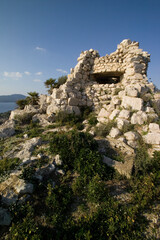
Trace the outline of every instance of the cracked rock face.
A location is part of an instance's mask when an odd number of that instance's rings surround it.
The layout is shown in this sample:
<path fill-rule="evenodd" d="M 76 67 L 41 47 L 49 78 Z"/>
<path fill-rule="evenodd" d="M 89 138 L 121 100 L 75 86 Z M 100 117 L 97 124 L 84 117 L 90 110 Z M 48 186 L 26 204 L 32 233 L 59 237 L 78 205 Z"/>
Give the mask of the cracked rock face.
<path fill-rule="evenodd" d="M 7 121 L 3 124 L 0 126 L 0 138 L 5 138 L 13 136 L 15 133 L 15 124 L 13 120 L 9 120 Z"/>

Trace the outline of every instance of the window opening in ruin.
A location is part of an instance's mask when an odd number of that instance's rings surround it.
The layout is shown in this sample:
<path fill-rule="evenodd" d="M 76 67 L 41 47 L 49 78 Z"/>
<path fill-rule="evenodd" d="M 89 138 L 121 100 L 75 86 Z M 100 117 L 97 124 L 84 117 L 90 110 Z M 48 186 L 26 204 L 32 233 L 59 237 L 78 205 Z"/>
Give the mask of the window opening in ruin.
<path fill-rule="evenodd" d="M 110 84 L 115 83 L 115 84 L 120 82 L 121 78 L 123 74 L 122 72 L 108 72 L 106 73 L 97 73 L 93 74 L 94 78 L 95 81 L 100 84 Z"/>

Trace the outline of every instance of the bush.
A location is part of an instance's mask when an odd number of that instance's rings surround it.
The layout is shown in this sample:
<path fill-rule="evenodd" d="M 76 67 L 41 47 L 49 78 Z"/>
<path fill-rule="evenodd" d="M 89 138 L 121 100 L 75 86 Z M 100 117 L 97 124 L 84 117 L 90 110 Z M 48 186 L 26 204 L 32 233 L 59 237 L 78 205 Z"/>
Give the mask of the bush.
<path fill-rule="evenodd" d="M 99 176 L 97 175 L 91 179 L 87 187 L 87 198 L 89 202 L 95 202 L 93 203 L 103 202 L 107 200 L 108 194 L 108 189 L 106 188 L 106 184 L 102 181 L 101 180 Z"/>
<path fill-rule="evenodd" d="M 28 103 L 27 99 L 19 99 L 21 100 L 17 100 L 16 103 L 21 110 L 24 109 L 24 108 Z"/>
<path fill-rule="evenodd" d="M 102 162 L 101 157 L 97 150 L 98 150 L 98 146 L 97 143 L 90 134 L 87 134 L 82 132 L 72 131 L 71 131 L 67 133 L 62 133 L 54 134 L 50 144 L 50 151 L 55 154 L 60 154 L 63 162 L 63 166 L 65 170 L 73 169 L 77 171 L 83 176 L 87 176 L 87 178 L 90 178 L 97 174 L 101 176 L 105 173 L 104 166 Z"/>
<path fill-rule="evenodd" d="M 101 124 L 101 125 L 95 128 L 95 132 L 96 136 L 106 137 L 106 134 L 107 136 L 110 132 L 112 128 L 112 127 L 116 127 L 116 122 L 113 120 L 105 124 Z"/>
<path fill-rule="evenodd" d="M 139 142 L 139 146 L 136 150 L 136 153 L 134 167 L 134 174 L 137 175 L 141 175 L 146 173 L 148 166 L 149 163 L 151 159 L 149 156 L 148 151 L 147 153 L 148 149 L 148 146 L 144 143 L 143 139 L 140 139 Z"/>
<path fill-rule="evenodd" d="M 22 217 L 19 216 L 18 220 L 16 223 L 12 223 L 12 226 L 10 227 L 10 231 L 6 239 L 10 240 L 10 239 L 14 240 L 27 239 L 38 240 L 42 239 L 39 227 L 34 218 L 34 210 L 30 204 L 28 203 L 25 208 L 25 214 L 23 212 L 23 205 L 19 211 L 20 212 L 14 212 L 19 215 L 22 214 L 23 214 L 26 216 L 22 218 Z"/>
<path fill-rule="evenodd" d="M 16 122 L 17 121 L 19 125 L 30 124 L 32 120 L 32 118 L 34 114 L 32 113 L 25 113 L 22 115 L 16 115 L 15 118 Z"/>
<path fill-rule="evenodd" d="M 5 173 L 5 172 L 13 170 L 14 168 L 20 164 L 21 160 L 18 158 L 5 158 L 1 160 L 0 161 L 0 175 Z"/>

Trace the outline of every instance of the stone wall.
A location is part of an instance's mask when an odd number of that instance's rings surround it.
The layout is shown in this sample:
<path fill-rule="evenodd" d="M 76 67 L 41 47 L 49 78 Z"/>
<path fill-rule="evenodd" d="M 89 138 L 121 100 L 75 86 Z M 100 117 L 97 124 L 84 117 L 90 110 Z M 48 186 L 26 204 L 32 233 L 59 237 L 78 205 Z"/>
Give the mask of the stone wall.
<path fill-rule="evenodd" d="M 47 109 L 47 114 L 50 115 L 59 111 L 66 111 L 69 113 L 75 112 L 77 114 L 81 113 L 79 107 L 84 106 L 88 106 L 92 107 L 95 111 L 99 111 L 103 104 L 108 104 L 111 100 L 112 96 L 115 95 L 117 88 L 122 88 L 127 85 L 130 84 L 134 85 L 139 83 L 146 87 L 153 88 L 152 84 L 149 84 L 146 75 L 148 64 L 150 60 L 150 55 L 146 52 L 139 48 L 139 42 L 131 42 L 131 40 L 124 40 L 117 46 L 117 50 L 109 55 L 103 56 L 105 57 L 100 57 L 98 51 L 91 49 L 89 51 L 85 51 L 80 54 L 77 65 L 71 69 L 71 72 L 68 76 L 67 82 L 58 89 L 54 89 L 52 94 L 48 101 L 50 103 Z M 104 77 L 103 84 L 97 83 L 97 75 L 99 79 Z M 119 77 L 120 81 L 119 82 L 109 81 L 115 77 Z M 105 78 L 109 79 L 105 84 Z"/>

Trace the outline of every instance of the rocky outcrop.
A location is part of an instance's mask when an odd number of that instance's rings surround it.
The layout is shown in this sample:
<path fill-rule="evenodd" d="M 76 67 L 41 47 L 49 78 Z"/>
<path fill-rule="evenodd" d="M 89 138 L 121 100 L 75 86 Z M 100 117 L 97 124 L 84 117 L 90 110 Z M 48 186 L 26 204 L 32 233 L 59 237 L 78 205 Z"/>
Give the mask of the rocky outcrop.
<path fill-rule="evenodd" d="M 3 124 L 0 126 L 0 138 L 4 138 L 13 136 L 15 133 L 15 122 L 13 120 L 9 120 L 7 121 Z"/>
<path fill-rule="evenodd" d="M 131 148 L 135 151 L 138 146 L 139 139 L 142 138 L 146 144 L 150 144 L 152 149 L 160 149 L 160 134 L 157 126 L 155 125 L 159 117 L 160 109 L 160 94 L 156 89 L 152 83 L 148 82 L 147 73 L 148 62 L 150 61 L 150 54 L 139 48 L 139 43 L 125 38 L 117 47 L 117 50 L 109 55 L 100 57 L 98 51 L 92 49 L 82 52 L 77 60 L 78 62 L 74 69 L 73 67 L 65 84 L 62 85 L 58 88 L 54 88 L 51 96 L 41 95 L 39 102 L 39 109 L 30 106 L 25 108 L 24 110 L 16 110 L 11 113 L 10 119 L 14 119 L 15 115 L 33 112 L 32 122 L 37 121 L 44 126 L 48 125 L 50 121 L 54 121 L 57 112 L 64 111 L 68 113 L 75 113 L 76 115 L 80 115 L 82 107 L 88 107 L 92 109 L 97 116 L 98 124 L 107 124 L 111 122 L 115 122 L 114 126 L 109 133 L 110 141 L 117 140 L 122 143 Z M 90 133 L 94 134 L 94 129 L 92 128 Z"/>

